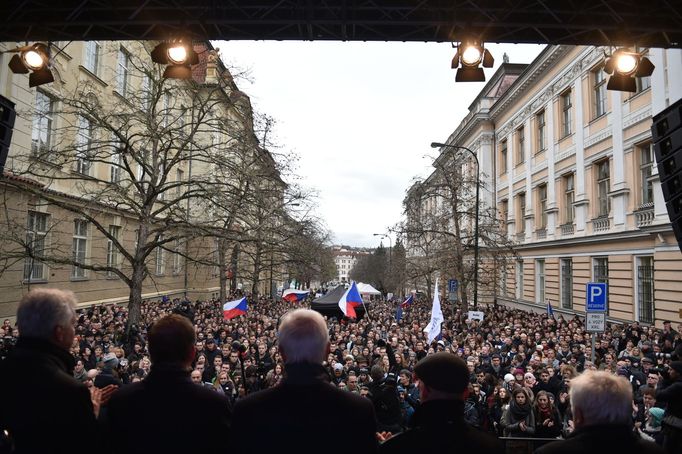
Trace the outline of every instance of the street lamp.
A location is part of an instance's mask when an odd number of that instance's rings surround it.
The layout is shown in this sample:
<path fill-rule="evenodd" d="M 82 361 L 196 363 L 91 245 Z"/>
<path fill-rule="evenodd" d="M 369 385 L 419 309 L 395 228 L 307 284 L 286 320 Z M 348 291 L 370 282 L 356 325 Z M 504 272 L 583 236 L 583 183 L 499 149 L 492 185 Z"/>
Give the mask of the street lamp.
<path fill-rule="evenodd" d="M 474 259 L 475 263 L 474 286 L 474 306 L 477 311 L 478 309 L 478 290 L 479 246 L 479 220 L 480 198 L 479 199 L 480 191 L 480 165 L 476 154 L 469 148 L 462 146 L 445 144 L 436 142 L 431 142 L 431 148 L 443 148 L 460 149 L 469 152 L 476 162 L 477 171 L 475 204 L 476 202 L 475 227 L 475 244 Z"/>

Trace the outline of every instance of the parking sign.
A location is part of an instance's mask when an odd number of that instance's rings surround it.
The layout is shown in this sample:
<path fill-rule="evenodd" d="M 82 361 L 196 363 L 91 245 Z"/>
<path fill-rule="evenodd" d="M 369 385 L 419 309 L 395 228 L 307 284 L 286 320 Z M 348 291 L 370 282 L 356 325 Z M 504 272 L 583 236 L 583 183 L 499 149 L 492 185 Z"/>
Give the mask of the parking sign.
<path fill-rule="evenodd" d="M 586 312 L 607 312 L 607 297 L 606 299 L 607 291 L 607 283 L 587 283 Z"/>
<path fill-rule="evenodd" d="M 453 293 L 453 292 L 457 292 L 458 286 L 458 281 L 455 279 L 451 279 L 449 280 L 448 281 L 448 292 Z"/>

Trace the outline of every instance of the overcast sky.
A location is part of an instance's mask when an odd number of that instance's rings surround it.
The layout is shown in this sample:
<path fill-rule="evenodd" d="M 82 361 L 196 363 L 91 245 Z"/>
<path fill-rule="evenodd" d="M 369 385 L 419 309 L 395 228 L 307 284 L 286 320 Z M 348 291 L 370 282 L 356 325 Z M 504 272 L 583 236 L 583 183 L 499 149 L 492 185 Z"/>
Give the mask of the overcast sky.
<path fill-rule="evenodd" d="M 402 199 L 415 177 L 426 177 L 430 172 L 427 155 L 432 154 L 429 144 L 434 141 L 445 141 L 468 111 L 468 107 L 485 83 L 454 83 L 455 71 L 449 68 L 454 51 L 449 43 L 267 42 L 231 41 L 215 43 L 228 67 L 248 69 L 250 80 L 238 80 L 239 87 L 249 95 L 256 110 L 272 116 L 277 122 L 275 131 L 277 144 L 298 155 L 297 169 L 305 186 L 316 189 L 319 193 L 318 212 L 333 233 L 335 244 L 376 247 L 380 241 L 371 234 L 383 232 L 400 220 Z M 537 45 L 490 45 L 495 61 L 495 68 L 485 70 L 489 78 L 502 62 L 504 51 L 509 55 L 511 63 L 530 63 L 543 47 Z"/>

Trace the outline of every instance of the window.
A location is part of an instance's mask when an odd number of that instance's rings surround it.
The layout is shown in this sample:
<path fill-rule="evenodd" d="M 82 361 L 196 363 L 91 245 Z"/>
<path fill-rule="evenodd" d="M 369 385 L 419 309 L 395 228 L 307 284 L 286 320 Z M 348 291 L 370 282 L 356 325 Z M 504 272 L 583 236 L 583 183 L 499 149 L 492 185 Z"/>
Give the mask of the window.
<path fill-rule="evenodd" d="M 524 150 L 525 142 L 525 129 L 526 128 L 522 127 L 518 129 L 516 134 L 517 138 L 517 159 L 516 166 L 523 164 L 525 161 L 525 148 Z"/>
<path fill-rule="evenodd" d="M 521 233 L 525 232 L 525 226 L 526 204 L 526 194 L 521 192 L 518 196 L 519 208 L 519 223 L 518 232 Z"/>
<path fill-rule="evenodd" d="M 141 86 L 142 94 L 142 107 L 144 111 L 148 111 L 150 107 L 152 97 L 151 88 L 151 84 L 149 75 L 145 73 L 142 78 Z"/>
<path fill-rule="evenodd" d="M 561 307 L 565 309 L 572 309 L 573 303 L 572 299 L 573 283 L 573 275 L 572 258 L 566 258 L 560 260 L 560 270 L 561 274 L 560 278 L 561 294 Z"/>
<path fill-rule="evenodd" d="M 159 276 L 163 275 L 165 271 L 164 256 L 164 250 L 162 246 L 157 246 L 156 251 L 156 260 L 155 274 Z M 215 253 L 217 258 L 218 251 L 217 248 L 217 239 L 216 242 L 216 249 Z M 163 241 L 163 237 L 161 235 L 158 240 L 159 242 Z M 216 277 L 218 274 L 216 271 Z M 217 265 L 215 268 L 218 269 Z M 216 264 L 218 261 L 216 259 Z"/>
<path fill-rule="evenodd" d="M 606 113 L 606 84 L 605 73 L 601 67 L 592 72 L 593 88 L 593 98 L 594 118 L 598 118 Z"/>
<path fill-rule="evenodd" d="M 516 299 L 522 299 L 524 294 L 523 281 L 523 260 L 518 260 L 516 263 Z"/>
<path fill-rule="evenodd" d="M 649 256 L 637 257 L 637 296 L 638 316 L 637 320 L 644 323 L 653 323 L 654 321 L 654 269 L 653 257 Z"/>
<path fill-rule="evenodd" d="M 45 255 L 48 226 L 49 226 L 49 215 L 44 213 L 29 211 L 27 219 L 26 245 L 29 253 L 24 266 L 24 280 L 29 281 L 39 281 L 47 279 L 46 265 L 41 260 Z"/>
<path fill-rule="evenodd" d="M 97 41 L 86 41 L 85 44 L 85 55 L 84 62 L 83 66 L 89 71 L 93 74 L 99 75 L 101 61 L 101 44 Z"/>
<path fill-rule="evenodd" d="M 507 140 L 503 140 L 501 143 L 500 156 L 500 174 L 505 174 L 507 171 Z"/>
<path fill-rule="evenodd" d="M 121 170 L 122 164 L 121 147 L 117 147 L 113 152 L 110 158 L 111 163 L 110 168 L 110 180 L 112 183 L 116 183 L 120 182 Z"/>
<path fill-rule="evenodd" d="M 564 199 L 564 218 L 565 224 L 572 224 L 574 220 L 575 210 L 574 203 L 575 197 L 574 174 L 569 174 L 564 177 L 564 188 L 565 192 Z"/>
<path fill-rule="evenodd" d="M 545 259 L 536 259 L 536 303 L 543 303 L 545 300 Z"/>
<path fill-rule="evenodd" d="M 506 227 L 508 222 L 508 200 L 504 199 L 506 200 L 501 201 L 500 206 L 500 217 L 501 227 L 503 231 L 506 231 Z"/>
<path fill-rule="evenodd" d="M 562 137 L 566 137 L 572 133 L 572 123 L 571 125 L 572 114 L 571 91 L 569 89 L 560 95 L 560 100 L 562 113 L 561 120 L 561 127 Z"/>
<path fill-rule="evenodd" d="M 546 140 L 545 136 L 546 132 L 545 112 L 546 111 L 542 110 L 536 114 L 536 125 L 537 129 L 536 146 L 536 152 L 540 152 L 546 149 Z"/>
<path fill-rule="evenodd" d="M 87 237 L 88 223 L 84 220 L 76 219 L 74 222 L 73 247 L 72 246 L 73 259 L 74 263 L 84 264 L 86 260 Z M 74 264 L 72 268 L 72 278 L 83 278 L 87 277 L 85 269 L 78 265 Z"/>
<path fill-rule="evenodd" d="M 174 244 L 173 265 L 172 263 L 173 269 L 173 274 L 176 275 L 180 273 L 182 266 L 182 248 L 180 240 L 176 239 Z"/>
<path fill-rule="evenodd" d="M 598 217 L 604 217 L 609 215 L 610 207 L 610 200 L 608 195 L 610 188 L 610 178 L 609 161 L 605 160 L 597 164 L 597 185 Z"/>
<path fill-rule="evenodd" d="M 110 225 L 108 230 L 109 234 L 109 238 L 107 240 L 107 267 L 112 268 L 117 268 L 119 265 L 119 253 L 118 248 L 114 242 L 114 240 L 118 241 L 120 237 L 121 226 Z M 110 270 L 105 274 L 109 277 L 113 277 L 116 275 Z"/>
<path fill-rule="evenodd" d="M 538 229 L 545 229 L 547 225 L 547 215 L 546 211 L 547 209 L 547 184 L 543 184 L 538 186 L 537 190 L 538 194 Z"/>
<path fill-rule="evenodd" d="M 651 179 L 653 168 L 653 147 L 651 142 L 637 147 L 640 162 L 641 194 L 640 193 L 641 201 L 641 205 L 653 204 L 654 201 L 653 196 L 653 183 Z"/>
<path fill-rule="evenodd" d="M 593 259 L 593 282 L 602 283 L 607 283 L 607 296 L 606 294 L 607 302 L 607 308 L 608 306 L 608 276 L 609 272 L 608 265 L 608 257 L 601 257 Z"/>
<path fill-rule="evenodd" d="M 183 182 L 184 180 L 184 171 L 181 169 L 176 169 L 176 182 Z M 175 189 L 176 193 L 176 197 L 180 197 L 182 190 L 182 184 L 178 184 Z"/>
<path fill-rule="evenodd" d="M 123 96 L 127 96 L 130 88 L 130 55 L 124 48 L 120 48 L 118 54 L 117 88 L 118 93 Z"/>
<path fill-rule="evenodd" d="M 53 115 L 55 104 L 54 99 L 43 92 L 38 90 L 36 93 L 36 105 L 32 128 L 32 138 L 31 149 L 34 154 L 42 154 L 50 151 L 53 140 Z"/>
<path fill-rule="evenodd" d="M 86 117 L 82 116 L 78 116 L 78 125 L 77 146 L 76 159 L 74 169 L 76 172 L 84 175 L 89 175 L 91 167 L 90 155 L 94 136 L 94 129 L 91 121 Z"/>

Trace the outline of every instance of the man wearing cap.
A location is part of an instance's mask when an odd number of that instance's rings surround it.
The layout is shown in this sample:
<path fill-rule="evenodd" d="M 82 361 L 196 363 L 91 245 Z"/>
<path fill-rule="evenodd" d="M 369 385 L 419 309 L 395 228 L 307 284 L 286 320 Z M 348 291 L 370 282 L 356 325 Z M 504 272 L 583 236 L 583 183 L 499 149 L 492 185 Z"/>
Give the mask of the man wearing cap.
<path fill-rule="evenodd" d="M 659 385 L 656 395 L 657 402 L 667 404 L 662 422 L 664 437 L 664 447 L 669 454 L 678 453 L 682 453 L 682 361 L 673 361 L 666 373 L 662 373 L 663 379 Z"/>
<path fill-rule="evenodd" d="M 475 452 L 479 454 L 500 453 L 504 452 L 501 443 L 493 437 L 466 424 L 463 417 L 464 407 L 464 393 L 468 385 L 468 370 L 463 360 L 449 353 L 439 352 L 422 359 L 415 367 L 415 376 L 419 386 L 421 404 L 413 415 L 411 428 L 401 434 L 388 438 L 380 447 L 380 453 L 414 453 Z"/>
<path fill-rule="evenodd" d="M 94 384 L 97 388 L 103 388 L 109 385 L 122 386 L 122 383 L 117 374 L 117 370 L 119 365 L 119 361 L 115 353 L 109 352 L 103 356 L 102 363 L 102 369 L 95 379 Z"/>

